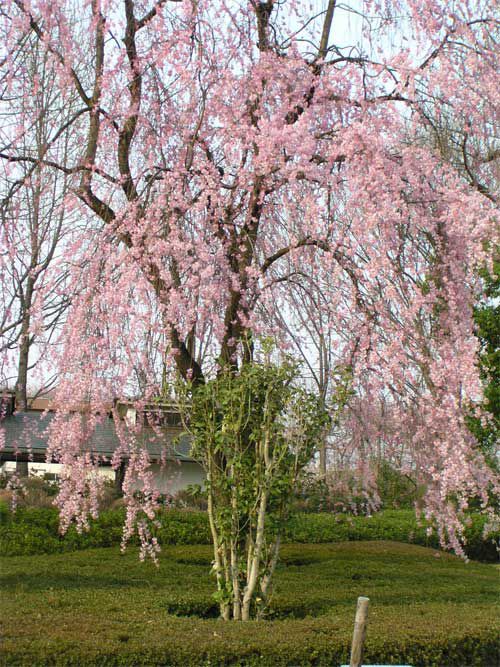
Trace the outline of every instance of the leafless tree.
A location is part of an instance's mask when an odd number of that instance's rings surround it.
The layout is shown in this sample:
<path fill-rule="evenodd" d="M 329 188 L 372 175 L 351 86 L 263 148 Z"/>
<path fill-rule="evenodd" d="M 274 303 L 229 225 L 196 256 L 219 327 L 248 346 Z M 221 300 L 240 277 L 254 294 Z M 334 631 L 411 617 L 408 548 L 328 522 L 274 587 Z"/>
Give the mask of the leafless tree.
<path fill-rule="evenodd" d="M 0 290 L 3 304 L 0 314 L 0 350 L 2 354 L 2 384 L 15 384 L 17 406 L 24 411 L 28 406 L 28 388 L 30 383 L 37 387 L 36 396 L 48 392 L 56 379 L 44 365 L 44 350 L 53 343 L 69 303 L 62 287 L 67 277 L 67 268 L 58 261 L 62 246 L 69 242 L 71 235 L 83 223 L 68 211 L 66 200 L 68 193 L 68 177 L 63 170 L 55 171 L 45 164 L 49 146 L 73 113 L 74 98 L 62 99 L 54 84 L 54 73 L 47 54 L 32 37 L 23 44 L 18 57 L 24 62 L 8 92 L 3 87 L 0 102 L 8 101 L 0 109 L 3 126 L 2 144 L 8 143 L 11 129 L 22 120 L 25 129 L 20 146 L 26 161 L 3 161 L 0 177 Z M 57 144 L 58 161 L 65 165 L 75 147 L 70 134 L 66 134 Z M 33 91 L 30 97 L 16 93 L 27 86 Z M 57 273 L 51 269 L 57 264 Z"/>

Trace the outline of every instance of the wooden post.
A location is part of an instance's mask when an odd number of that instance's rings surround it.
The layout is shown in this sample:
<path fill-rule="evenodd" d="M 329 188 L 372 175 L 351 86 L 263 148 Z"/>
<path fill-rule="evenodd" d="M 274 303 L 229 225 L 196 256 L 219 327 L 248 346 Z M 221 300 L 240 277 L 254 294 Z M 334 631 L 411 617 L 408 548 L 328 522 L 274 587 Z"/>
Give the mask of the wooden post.
<path fill-rule="evenodd" d="M 366 632 L 366 627 L 368 614 L 369 598 L 365 597 L 359 597 L 357 601 L 357 605 L 354 628 L 352 644 L 351 650 L 350 667 L 362 667 L 363 650 Z"/>

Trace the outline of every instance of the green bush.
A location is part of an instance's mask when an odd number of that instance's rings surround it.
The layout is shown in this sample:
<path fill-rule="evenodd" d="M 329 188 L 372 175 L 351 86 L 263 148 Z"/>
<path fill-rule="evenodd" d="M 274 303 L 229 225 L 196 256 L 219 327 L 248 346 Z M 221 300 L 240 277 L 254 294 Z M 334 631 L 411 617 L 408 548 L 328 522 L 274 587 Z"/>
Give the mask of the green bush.
<path fill-rule="evenodd" d="M 120 509 L 103 511 L 88 533 L 78 534 L 74 527 L 70 528 L 65 536 L 59 535 L 57 510 L 53 508 L 21 508 L 14 514 L 5 505 L 0 503 L 0 553 L 4 555 L 25 555 L 41 553 L 55 553 L 90 548 L 117 545 L 121 542 L 124 510 Z M 386 510 L 370 517 L 324 513 L 320 514 L 300 513 L 293 516 L 287 522 L 284 537 L 284 542 L 307 543 L 323 543 L 347 541 L 387 540 L 418 544 L 438 549 L 439 545 L 436 534 L 428 535 L 425 526 L 418 526 L 413 510 Z M 161 527 L 155 531 L 161 545 L 211 544 L 211 539 L 207 516 L 205 512 L 169 509 L 160 513 Z M 467 541 L 466 552 L 470 559 L 494 562 L 498 560 L 498 543 L 500 535 L 498 530 L 488 538 L 482 537 L 486 519 L 480 515 L 472 515 L 470 525 L 466 532 Z"/>
<path fill-rule="evenodd" d="M 426 525 L 418 525 L 413 510 L 388 510 L 369 516 L 338 514 L 312 514 L 302 513 L 292 516 L 287 523 L 284 541 L 304 543 L 323 543 L 344 541 L 387 540 L 413 543 L 438 549 L 439 541 L 435 532 L 428 536 Z M 496 531 L 487 538 L 482 535 L 487 519 L 483 516 L 478 514 L 470 516 L 470 525 L 466 531 L 467 544 L 465 548 L 468 558 L 492 562 L 498 561 L 498 547 L 500 531 Z"/>
<path fill-rule="evenodd" d="M 337 637 L 331 634 L 331 624 L 312 623 L 309 633 L 305 627 L 298 640 L 290 642 L 290 634 L 297 629 L 288 623 L 274 624 L 272 628 L 259 628 L 259 639 L 243 630 L 240 637 L 231 637 L 225 641 L 221 640 L 218 621 L 212 621 L 212 641 L 205 637 L 200 648 L 200 624 L 185 620 L 191 624 L 172 637 L 172 625 L 161 643 L 155 638 L 142 645 L 135 639 L 133 630 L 115 635 L 111 641 L 93 646 L 88 639 L 79 642 L 38 640 L 20 649 L 10 642 L 4 647 L 5 657 L 4 665 L 33 667 L 62 666 L 94 667 L 129 666 L 202 667 L 334 667 L 349 663 L 349 640 L 347 636 Z M 493 631 L 484 630 L 453 637 L 444 634 L 431 640 L 414 638 L 402 645 L 395 639 L 385 638 L 381 641 L 368 641 L 364 655 L 369 664 L 408 664 L 414 667 L 497 667 L 499 656 L 498 640 Z"/>
<path fill-rule="evenodd" d="M 209 574 L 211 551 L 210 545 L 166 547 L 161 554 L 159 567 L 138 561 L 136 548 L 122 555 L 117 548 L 60 554 L 1 559 L 2 639 L 0 657 L 1 665 L 149 665 L 196 667 L 237 666 L 333 667 L 347 662 L 357 596 L 363 594 L 371 598 L 365 657 L 366 663 L 409 664 L 418 667 L 495 667 L 498 663 L 497 568 L 478 563 L 466 563 L 445 553 L 436 559 L 435 551 L 412 545 L 383 542 L 352 542 L 326 545 L 283 545 L 282 561 L 277 570 L 269 620 L 245 623 L 225 623 L 214 618 L 216 610 L 212 596 L 213 583 Z"/>
<path fill-rule="evenodd" d="M 312 513 L 353 511 L 354 507 L 360 513 L 364 513 L 369 505 L 366 496 L 362 491 L 359 476 L 355 471 L 344 470 L 340 473 L 343 483 L 339 484 L 338 473 L 334 477 L 320 478 L 317 473 L 311 472 L 304 476 L 293 500 L 293 509 L 299 512 L 312 512 Z M 412 509 L 417 501 L 421 499 L 426 489 L 417 483 L 411 476 L 403 473 L 384 459 L 378 462 L 373 461 L 372 466 L 376 481 L 375 485 L 380 503 L 379 510 L 400 509 Z"/>
<path fill-rule="evenodd" d="M 202 511 L 206 511 L 208 503 L 206 490 L 205 490 L 198 484 L 190 484 L 184 489 L 179 490 L 173 497 L 173 506 L 179 509 L 186 509 Z"/>
<path fill-rule="evenodd" d="M 20 508 L 14 513 L 9 510 L 6 505 L 0 503 L 0 554 L 5 555 L 25 555 L 47 553 L 57 553 L 89 548 L 104 547 L 120 544 L 122 537 L 122 531 L 125 515 L 124 509 L 102 511 L 97 520 L 91 521 L 91 528 L 89 532 L 78 533 L 72 525 L 64 536 L 59 533 L 58 511 L 54 508 Z M 206 513 L 175 510 L 166 510 L 161 513 L 161 528 L 154 531 L 162 545 L 178 544 L 210 544 L 210 533 Z"/>

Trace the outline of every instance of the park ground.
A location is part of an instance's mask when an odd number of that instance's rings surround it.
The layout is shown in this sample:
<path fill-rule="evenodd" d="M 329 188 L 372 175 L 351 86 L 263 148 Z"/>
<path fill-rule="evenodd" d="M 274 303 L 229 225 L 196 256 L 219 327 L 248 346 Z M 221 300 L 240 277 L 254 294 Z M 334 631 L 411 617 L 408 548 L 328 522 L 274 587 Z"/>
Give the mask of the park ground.
<path fill-rule="evenodd" d="M 220 622 L 212 595 L 214 583 L 210 575 L 211 550 L 209 545 L 164 546 L 158 568 L 150 562 L 140 563 L 136 546 L 122 554 L 117 546 L 64 553 L 4 557 L 0 560 L 2 625 L 1 665 L 162 665 L 214 667 L 220 665 L 334 666 L 347 661 L 357 595 L 367 595 L 371 602 L 365 656 L 366 662 L 441 667 L 497 667 L 499 656 L 499 565 L 465 561 L 433 548 L 388 541 L 367 541 L 330 544 L 290 544 L 284 545 L 268 620 L 245 623 Z"/>

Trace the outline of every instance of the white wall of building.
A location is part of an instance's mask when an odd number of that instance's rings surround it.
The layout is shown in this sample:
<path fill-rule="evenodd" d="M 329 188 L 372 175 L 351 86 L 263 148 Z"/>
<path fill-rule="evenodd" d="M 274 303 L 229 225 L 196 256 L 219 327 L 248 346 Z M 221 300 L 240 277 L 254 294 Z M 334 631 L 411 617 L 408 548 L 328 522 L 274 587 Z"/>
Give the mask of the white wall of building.
<path fill-rule="evenodd" d="M 59 464 L 40 462 L 41 463 L 32 462 L 28 462 L 28 469 L 29 475 L 36 475 L 42 477 L 46 474 L 60 476 L 63 465 Z M 13 461 L 6 461 L 0 467 L 0 473 L 8 473 L 6 474 L 14 473 L 16 469 L 16 463 Z M 114 470 L 110 467 L 99 467 L 99 474 L 107 479 L 114 480 L 115 476 Z"/>
<path fill-rule="evenodd" d="M 154 464 L 152 468 L 156 488 L 163 494 L 174 495 L 180 490 L 185 489 L 187 486 L 196 484 L 204 487 L 205 479 L 205 474 L 202 467 L 198 463 L 192 462 L 181 462 L 169 461 L 164 467 Z"/>

